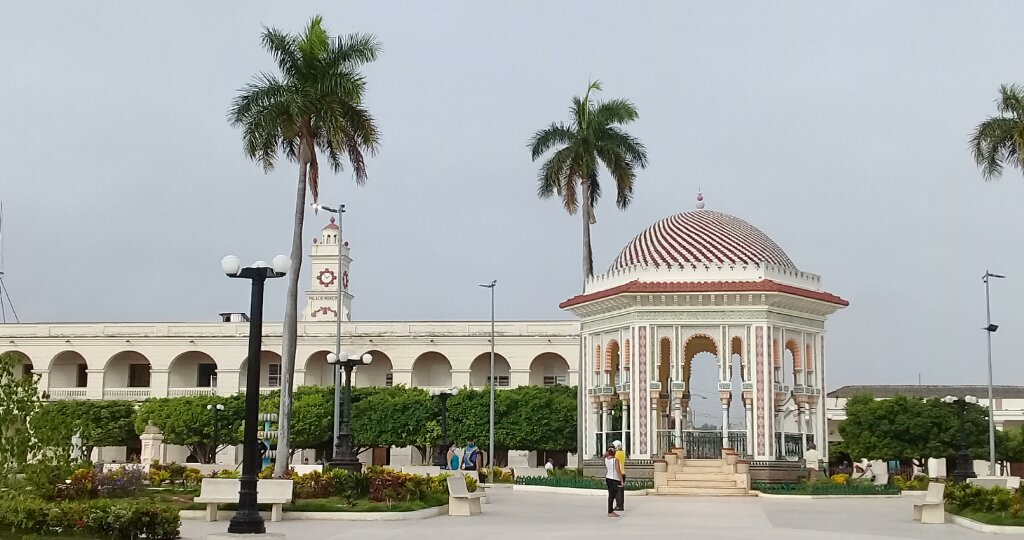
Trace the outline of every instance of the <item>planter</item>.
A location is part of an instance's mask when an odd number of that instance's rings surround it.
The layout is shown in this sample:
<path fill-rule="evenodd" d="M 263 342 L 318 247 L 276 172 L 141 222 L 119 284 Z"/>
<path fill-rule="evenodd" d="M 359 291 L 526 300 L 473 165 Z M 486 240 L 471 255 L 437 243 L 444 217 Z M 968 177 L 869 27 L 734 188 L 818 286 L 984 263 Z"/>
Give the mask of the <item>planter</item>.
<path fill-rule="evenodd" d="M 736 472 L 739 474 L 749 474 L 749 470 L 750 464 L 746 461 L 738 461 L 736 464 Z"/>

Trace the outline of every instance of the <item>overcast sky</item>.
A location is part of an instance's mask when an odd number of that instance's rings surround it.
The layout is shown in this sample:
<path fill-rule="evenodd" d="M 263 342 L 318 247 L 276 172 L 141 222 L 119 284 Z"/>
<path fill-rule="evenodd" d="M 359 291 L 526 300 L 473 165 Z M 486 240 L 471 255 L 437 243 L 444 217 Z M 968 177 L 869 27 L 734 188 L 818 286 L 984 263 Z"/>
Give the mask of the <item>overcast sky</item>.
<path fill-rule="evenodd" d="M 322 14 L 331 33 L 374 32 L 385 45 L 379 61 L 367 68 L 369 106 L 383 130 L 382 151 L 369 161 L 369 183 L 359 189 L 348 172 L 322 179 L 324 203 L 346 202 L 345 234 L 352 247 L 356 319 L 471 319 L 488 317 L 488 295 L 475 284 L 498 279 L 498 318 L 566 318 L 556 305 L 580 289 L 580 224 L 555 201 L 536 199 L 536 169 L 524 144 L 535 130 L 567 116 L 569 102 L 593 77 L 605 83 L 605 97 L 627 97 L 637 104 L 641 118 L 629 129 L 649 146 L 650 167 L 638 176 L 635 201 L 627 212 L 615 210 L 611 196 L 602 201 L 593 233 L 596 266 L 603 271 L 629 239 L 659 218 L 693 208 L 696 191 L 702 188 L 709 208 L 741 216 L 774 238 L 802 270 L 822 274 L 825 288 L 850 300 L 852 306 L 829 319 L 828 386 L 858 383 L 917 383 L 985 383 L 984 291 L 981 276 L 987 267 L 1009 276 L 993 284 L 996 383 L 1024 383 L 1024 224 L 1024 177 L 1012 169 L 998 182 L 984 183 L 966 147 L 974 125 L 993 112 L 999 84 L 1024 81 L 1017 55 L 1024 4 L 1017 2 L 500 2 L 183 2 L 23 2 L 0 18 L 0 194 L 4 207 L 4 277 L 22 321 L 216 321 L 218 311 L 246 311 L 248 289 L 220 274 L 219 259 L 230 252 L 250 261 L 289 252 L 296 167 L 286 161 L 268 175 L 243 155 L 239 133 L 224 120 L 231 99 L 253 74 L 274 66 L 259 42 L 263 24 L 297 32 L 312 14 Z M 285 281 L 268 287 L 268 319 L 282 317 Z M 314 238 L 327 216 L 308 215 L 306 239 Z"/>

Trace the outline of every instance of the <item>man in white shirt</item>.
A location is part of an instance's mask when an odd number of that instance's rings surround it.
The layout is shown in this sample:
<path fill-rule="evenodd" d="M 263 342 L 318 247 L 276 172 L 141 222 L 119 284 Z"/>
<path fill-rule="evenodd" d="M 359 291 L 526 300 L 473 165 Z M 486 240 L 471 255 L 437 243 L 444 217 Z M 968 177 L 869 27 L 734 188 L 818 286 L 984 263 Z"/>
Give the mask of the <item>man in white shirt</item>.
<path fill-rule="evenodd" d="M 545 467 L 546 471 L 550 471 L 554 470 L 554 461 L 552 458 L 548 458 L 545 464 Z"/>
<path fill-rule="evenodd" d="M 805 466 L 807 473 L 807 480 L 812 482 L 818 479 L 821 459 L 821 455 L 816 449 L 815 445 L 810 444 L 804 454 Z"/>

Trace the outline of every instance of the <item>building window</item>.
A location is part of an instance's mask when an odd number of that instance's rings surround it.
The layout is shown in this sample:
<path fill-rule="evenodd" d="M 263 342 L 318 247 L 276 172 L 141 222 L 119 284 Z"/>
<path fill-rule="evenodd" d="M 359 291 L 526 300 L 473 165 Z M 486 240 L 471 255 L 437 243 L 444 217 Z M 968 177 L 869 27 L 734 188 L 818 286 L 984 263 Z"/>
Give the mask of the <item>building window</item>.
<path fill-rule="evenodd" d="M 197 381 L 196 386 L 199 387 L 207 388 L 216 386 L 216 376 L 217 368 L 216 364 L 210 363 L 200 363 L 197 367 Z"/>
<path fill-rule="evenodd" d="M 392 387 L 393 385 L 393 373 L 390 372 L 386 374 L 385 379 L 385 386 L 388 387 Z"/>
<path fill-rule="evenodd" d="M 76 383 L 76 387 L 81 388 L 87 387 L 87 379 L 88 375 L 87 370 L 87 365 L 83 363 L 77 364 Z"/>
<path fill-rule="evenodd" d="M 510 380 L 508 375 L 497 375 L 496 378 L 496 387 L 510 387 Z M 490 386 L 491 382 L 491 377 L 487 375 L 486 382 L 487 386 Z"/>
<path fill-rule="evenodd" d="M 566 377 L 564 376 L 545 375 L 543 379 L 543 386 L 566 385 Z"/>
<path fill-rule="evenodd" d="M 32 372 L 33 368 L 32 364 L 23 364 L 22 367 L 22 376 L 26 378 L 32 377 Z"/>
<path fill-rule="evenodd" d="M 141 387 L 150 387 L 150 364 L 130 364 L 129 368 L 128 387 L 136 388 Z"/>
<path fill-rule="evenodd" d="M 281 387 L 281 365 L 278 363 L 272 363 L 268 365 L 268 387 Z"/>

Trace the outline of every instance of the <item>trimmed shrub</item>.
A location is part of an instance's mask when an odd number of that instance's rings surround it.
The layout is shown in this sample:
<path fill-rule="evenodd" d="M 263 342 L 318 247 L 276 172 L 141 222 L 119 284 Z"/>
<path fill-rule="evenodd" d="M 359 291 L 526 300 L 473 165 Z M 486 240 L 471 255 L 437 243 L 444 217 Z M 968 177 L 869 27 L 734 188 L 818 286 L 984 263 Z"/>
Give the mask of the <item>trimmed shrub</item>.
<path fill-rule="evenodd" d="M 21 533 L 50 536 L 55 535 L 85 535 L 122 540 L 144 536 L 152 540 L 172 540 L 180 536 L 180 520 L 177 509 L 158 505 L 150 502 L 112 500 L 68 501 L 49 502 L 38 498 L 0 498 L 0 525 Z"/>

